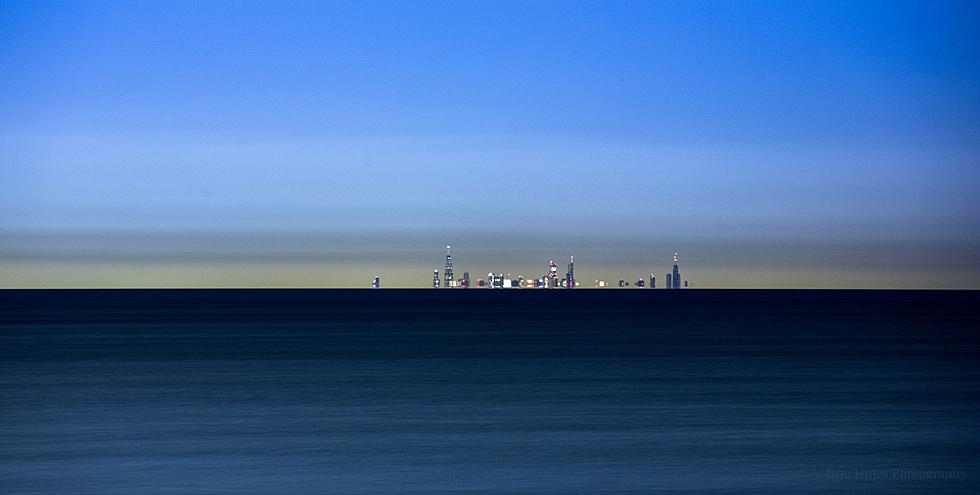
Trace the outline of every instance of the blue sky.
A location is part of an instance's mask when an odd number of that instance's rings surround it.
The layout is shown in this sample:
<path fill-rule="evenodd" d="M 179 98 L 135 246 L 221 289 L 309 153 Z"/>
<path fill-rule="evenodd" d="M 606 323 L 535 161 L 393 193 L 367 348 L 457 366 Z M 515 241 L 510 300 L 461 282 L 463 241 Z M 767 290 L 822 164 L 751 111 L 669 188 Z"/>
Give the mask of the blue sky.
<path fill-rule="evenodd" d="M 779 274 L 751 285 L 805 285 L 841 247 L 861 260 L 883 249 L 897 262 L 864 265 L 866 285 L 979 286 L 980 202 L 980 8 L 976 2 L 91 2 L 5 2 L 0 7 L 0 143 L 0 232 L 5 232 L 0 257 L 7 256 L 6 285 L 28 285 L 55 262 L 40 256 L 25 262 L 22 254 L 37 248 L 24 234 L 75 236 L 111 232 L 154 243 L 189 235 L 257 234 L 270 258 L 287 258 L 293 244 L 265 240 L 276 236 L 354 238 L 372 246 L 381 237 L 392 250 L 415 248 L 419 239 L 432 238 L 434 266 L 444 241 L 477 245 L 484 238 L 512 239 L 502 251 L 484 253 L 483 263 L 527 253 L 528 265 L 542 264 L 532 246 L 553 245 L 556 251 L 593 249 L 597 265 L 606 239 L 626 240 L 638 247 L 613 270 L 618 273 L 678 249 L 698 252 L 690 262 L 703 266 L 702 280 L 734 280 L 732 244 L 769 246 L 786 260 Z M 906 271 L 930 251 L 950 256 L 936 273 Z M 359 285 L 360 275 L 326 266 L 324 285 Z M 413 285 L 415 266 L 393 255 L 389 271 L 405 274 L 398 284 Z M 215 269 L 214 286 L 230 280 Z M 103 251 L 118 253 L 107 239 Z"/>

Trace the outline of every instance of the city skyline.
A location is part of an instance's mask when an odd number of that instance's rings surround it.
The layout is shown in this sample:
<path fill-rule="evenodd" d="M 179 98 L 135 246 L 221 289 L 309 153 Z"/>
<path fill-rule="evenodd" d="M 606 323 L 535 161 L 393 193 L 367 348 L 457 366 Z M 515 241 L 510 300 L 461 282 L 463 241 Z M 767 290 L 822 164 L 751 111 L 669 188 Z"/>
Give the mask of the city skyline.
<path fill-rule="evenodd" d="M 53 235 L 29 234 L 0 238 L 0 278 L 6 287 L 362 287 L 373 274 L 381 274 L 384 288 L 425 288 L 430 284 L 419 282 L 436 268 L 442 278 L 444 251 L 424 236 L 380 234 L 351 236 L 307 233 L 147 234 L 136 236 L 112 233 Z M 686 276 L 704 288 L 976 288 L 977 274 L 949 261 L 974 255 L 960 245 L 918 241 L 897 243 L 879 240 L 842 242 L 800 241 L 787 244 L 738 239 L 709 239 L 688 243 L 669 243 L 660 239 L 573 237 L 562 243 L 530 235 L 512 236 L 465 235 L 453 241 L 454 267 L 463 266 L 473 279 L 504 269 L 513 273 L 538 274 L 543 261 L 574 253 L 577 279 L 590 282 L 600 277 L 610 282 L 655 276 L 657 287 L 663 287 L 671 259 L 662 257 L 663 253 L 684 252 Z M 888 267 L 888 277 L 882 276 L 882 267 Z"/>
<path fill-rule="evenodd" d="M 446 245 L 445 265 L 441 278 L 438 269 L 434 269 L 431 288 L 436 289 L 472 288 L 507 289 L 512 288 L 565 289 L 586 288 L 574 274 L 574 255 L 570 256 L 565 276 L 560 279 L 557 272 L 558 266 L 554 259 L 549 259 L 544 271 L 538 275 L 507 271 L 487 272 L 486 278 L 478 278 L 471 287 L 468 270 L 461 279 L 453 279 L 454 268 L 450 251 L 451 245 Z M 633 282 L 621 278 L 616 285 L 604 277 L 595 279 L 592 288 L 646 288 L 645 281 L 642 276 Z M 685 278 L 682 285 L 678 265 L 678 253 L 674 252 L 672 272 L 667 275 L 668 285 L 663 288 L 674 289 L 689 288 L 689 281 Z M 371 283 L 371 288 L 380 288 L 379 275 L 375 274 Z M 656 288 L 652 277 L 649 288 Z M 672 277 L 675 282 L 671 284 Z"/>
<path fill-rule="evenodd" d="M 432 240 L 452 239 L 472 279 L 502 268 L 536 274 L 535 259 L 555 259 L 559 278 L 567 272 L 565 256 L 575 253 L 577 279 L 648 280 L 651 272 L 664 287 L 667 269 L 649 264 L 650 253 L 682 251 L 692 279 L 715 287 L 980 288 L 980 86 L 980 7 L 974 2 L 803 3 L 787 2 L 424 3 L 297 2 L 286 5 L 216 1 L 198 5 L 163 2 L 46 3 L 13 1 L 0 5 L 0 66 L 16 68 L 0 79 L 0 287 L 361 287 L 377 272 L 386 287 L 425 287 L 430 269 Z"/>
<path fill-rule="evenodd" d="M 980 389 L 980 0 L 494 0 L 288 0 L 1 0 L 0 5 L 0 384 L 3 440 L 0 491 L 20 494 L 107 493 L 363 494 L 522 493 L 978 493 Z"/>

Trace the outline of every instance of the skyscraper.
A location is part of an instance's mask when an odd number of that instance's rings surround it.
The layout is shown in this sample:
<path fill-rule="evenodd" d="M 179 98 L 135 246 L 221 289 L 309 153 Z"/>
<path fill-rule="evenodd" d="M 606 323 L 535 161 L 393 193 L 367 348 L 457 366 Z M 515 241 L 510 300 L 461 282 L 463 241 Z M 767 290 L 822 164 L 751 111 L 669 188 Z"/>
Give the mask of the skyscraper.
<path fill-rule="evenodd" d="M 372 282 L 372 288 L 376 289 L 380 288 L 381 279 L 379 274 L 375 274 L 375 275 Z"/>
<path fill-rule="evenodd" d="M 444 274 L 445 288 L 451 288 L 454 284 L 453 268 L 452 257 L 450 251 L 450 246 L 447 244 L 446 249 L 445 263 Z"/>
<path fill-rule="evenodd" d="M 566 284 L 567 288 L 575 288 L 574 269 L 574 256 L 570 256 L 570 262 L 569 260 L 566 276 Z"/>
<path fill-rule="evenodd" d="M 681 279 L 679 270 L 678 265 L 678 255 L 675 251 L 673 261 L 672 276 L 673 282 L 672 288 L 677 289 L 681 288 Z"/>
<path fill-rule="evenodd" d="M 666 281 L 665 288 L 669 288 L 668 289 L 672 288 L 672 277 L 671 273 L 668 272 L 666 275 Z"/>
<path fill-rule="evenodd" d="M 434 269 L 434 271 L 432 285 L 433 288 L 440 288 L 440 284 L 439 273 L 438 269 Z"/>
<path fill-rule="evenodd" d="M 553 259 L 548 262 L 549 269 L 547 277 L 548 277 L 548 288 L 554 288 L 558 287 L 557 263 Z"/>
<path fill-rule="evenodd" d="M 462 283 L 462 287 L 465 288 L 469 288 L 470 284 L 470 281 L 469 272 L 464 272 L 463 274 Z"/>
<path fill-rule="evenodd" d="M 649 288 L 656 288 L 656 280 L 654 275 L 652 273 L 650 276 Z"/>

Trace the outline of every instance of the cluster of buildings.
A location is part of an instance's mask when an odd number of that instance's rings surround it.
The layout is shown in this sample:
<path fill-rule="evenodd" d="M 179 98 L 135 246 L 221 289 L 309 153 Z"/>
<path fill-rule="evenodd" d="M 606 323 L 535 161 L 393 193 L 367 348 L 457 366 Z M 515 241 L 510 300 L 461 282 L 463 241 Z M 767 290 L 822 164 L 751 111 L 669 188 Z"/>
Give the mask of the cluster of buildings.
<path fill-rule="evenodd" d="M 578 285 L 574 275 L 574 257 L 570 257 L 565 276 L 559 278 L 557 262 L 549 259 L 547 272 L 536 278 L 527 278 L 522 275 L 514 277 L 509 274 L 489 272 L 485 278 L 478 278 L 473 286 L 480 288 L 573 288 Z M 441 278 L 438 269 L 433 270 L 432 288 L 471 288 L 471 281 L 469 272 L 463 272 L 462 277 L 454 280 L 452 258 L 449 245 L 447 247 L 444 270 Z"/>
<path fill-rule="evenodd" d="M 663 288 L 674 289 L 678 289 L 682 287 L 689 287 L 689 283 L 686 279 L 681 282 L 681 276 L 678 265 L 678 254 L 675 252 L 673 256 L 673 264 L 672 271 L 667 273 L 665 278 L 666 282 Z M 596 280 L 595 287 L 600 288 L 613 287 L 603 280 Z M 634 287 L 642 288 L 647 287 L 647 282 L 641 278 L 634 283 Z M 630 287 L 630 282 L 620 278 L 618 282 L 618 288 L 626 288 Z M 649 279 L 649 288 L 656 288 L 656 278 L 654 274 L 650 274 Z"/>
<path fill-rule="evenodd" d="M 564 278 L 559 276 L 557 263 L 553 259 L 548 261 L 547 269 L 545 273 L 537 277 L 527 277 L 520 275 L 513 277 L 509 274 L 489 272 L 485 278 L 477 278 L 472 286 L 479 288 L 571 288 L 580 287 L 581 283 L 575 278 L 574 265 L 574 255 L 569 260 Z M 447 244 L 443 271 L 441 275 L 438 268 L 433 269 L 432 288 L 471 288 L 471 280 L 469 272 L 463 272 L 461 278 L 455 278 L 451 248 Z M 665 288 L 674 289 L 688 286 L 688 280 L 682 280 L 678 265 L 678 254 L 674 253 L 672 271 L 666 274 L 666 281 Z M 643 277 L 632 283 L 623 279 L 618 280 L 618 288 L 636 287 L 641 288 L 656 288 L 656 277 L 652 273 L 649 277 L 649 286 Z M 617 287 L 603 280 L 595 280 L 593 287 L 598 288 Z M 381 284 L 380 276 L 376 274 L 372 282 L 372 288 L 380 288 Z"/>

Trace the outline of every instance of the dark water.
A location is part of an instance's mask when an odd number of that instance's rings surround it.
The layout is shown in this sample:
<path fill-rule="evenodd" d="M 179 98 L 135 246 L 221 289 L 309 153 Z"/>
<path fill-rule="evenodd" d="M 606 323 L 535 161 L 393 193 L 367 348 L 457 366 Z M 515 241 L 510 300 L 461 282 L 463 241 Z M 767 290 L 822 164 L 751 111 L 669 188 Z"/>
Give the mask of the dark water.
<path fill-rule="evenodd" d="M 4 493 L 628 493 L 647 492 L 978 493 L 980 483 L 980 292 L 615 290 L 471 291 L 324 290 L 116 291 L 0 291 L 0 490 Z"/>

